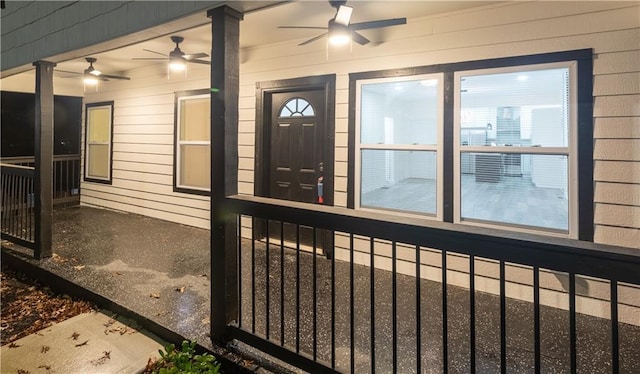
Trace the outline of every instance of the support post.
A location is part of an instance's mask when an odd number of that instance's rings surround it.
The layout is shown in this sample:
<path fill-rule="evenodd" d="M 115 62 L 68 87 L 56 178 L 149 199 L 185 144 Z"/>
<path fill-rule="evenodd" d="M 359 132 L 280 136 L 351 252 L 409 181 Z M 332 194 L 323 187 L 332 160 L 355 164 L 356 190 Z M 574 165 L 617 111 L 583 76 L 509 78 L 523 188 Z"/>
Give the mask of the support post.
<path fill-rule="evenodd" d="M 35 168 L 34 188 L 35 192 L 34 200 L 35 212 L 35 243 L 34 258 L 39 259 L 52 256 L 52 240 L 53 158 L 54 111 L 53 74 L 55 63 L 44 61 L 37 61 L 33 63 L 36 72 L 35 103 L 35 140 L 34 144 Z"/>
<path fill-rule="evenodd" d="M 237 217 L 228 214 L 224 208 L 226 196 L 237 194 L 238 174 L 238 108 L 239 86 L 239 21 L 243 18 L 242 14 L 227 6 L 222 6 L 208 11 L 207 15 L 211 20 L 212 25 L 211 92 L 210 100 L 211 110 L 211 197 L 210 202 L 211 250 L 211 338 L 215 343 L 224 344 L 228 341 L 227 326 L 238 319 L 238 258 Z"/>

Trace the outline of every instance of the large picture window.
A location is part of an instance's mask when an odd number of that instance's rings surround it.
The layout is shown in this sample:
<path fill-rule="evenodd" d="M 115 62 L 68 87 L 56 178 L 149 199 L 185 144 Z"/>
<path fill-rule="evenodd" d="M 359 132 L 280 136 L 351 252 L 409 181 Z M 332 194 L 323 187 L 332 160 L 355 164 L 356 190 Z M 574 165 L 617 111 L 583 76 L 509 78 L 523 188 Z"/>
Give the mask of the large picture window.
<path fill-rule="evenodd" d="M 210 94 L 203 91 L 176 93 L 176 131 L 175 154 L 175 190 L 181 192 L 207 194 L 210 189 L 210 150 Z"/>
<path fill-rule="evenodd" d="M 410 216 L 429 217 L 446 222 L 593 241 L 593 143 L 592 50 L 581 50 L 350 74 L 350 94 L 354 107 L 350 114 L 350 141 L 349 166 L 350 184 L 347 199 L 348 207 Z"/>
<path fill-rule="evenodd" d="M 362 81 L 357 84 L 356 169 L 356 200 L 359 208 L 368 209 L 381 209 L 421 215 L 439 216 L 441 212 L 438 208 L 437 200 L 441 198 L 441 190 L 439 160 L 441 143 L 437 141 L 441 137 L 442 121 L 442 75 L 421 75 L 409 77 L 377 79 Z"/>
<path fill-rule="evenodd" d="M 112 140 L 113 118 L 113 102 L 87 104 L 86 109 L 85 162 L 85 180 L 104 183 L 111 183 Z"/>

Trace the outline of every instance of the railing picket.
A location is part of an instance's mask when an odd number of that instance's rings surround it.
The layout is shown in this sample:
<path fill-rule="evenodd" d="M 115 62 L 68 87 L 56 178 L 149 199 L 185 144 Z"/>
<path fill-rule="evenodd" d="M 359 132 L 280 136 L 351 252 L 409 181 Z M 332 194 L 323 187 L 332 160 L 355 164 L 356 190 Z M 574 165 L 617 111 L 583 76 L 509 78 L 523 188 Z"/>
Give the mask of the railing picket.
<path fill-rule="evenodd" d="M 416 268 L 415 269 L 416 276 L 415 277 L 416 285 L 415 283 L 416 291 L 416 314 L 415 312 L 416 318 L 416 373 L 422 373 L 422 363 L 421 322 L 421 253 L 420 246 L 416 245 L 415 264 Z"/>
<path fill-rule="evenodd" d="M 612 368 L 612 373 L 615 374 L 619 373 L 619 352 L 618 309 L 618 298 L 617 281 L 611 279 L 610 284 L 610 296 L 611 318 L 611 326 Z"/>
<path fill-rule="evenodd" d="M 375 256 L 375 245 L 374 238 L 370 238 L 370 331 L 371 349 L 370 353 L 371 371 L 373 373 L 375 373 L 376 358 L 375 351 L 376 346 L 375 341 L 375 300 L 375 268 L 374 264 Z"/>
<path fill-rule="evenodd" d="M 507 370 L 506 348 L 506 285 L 505 266 L 505 262 L 501 260 L 500 263 L 500 275 L 499 279 L 500 283 L 500 359 L 501 373 L 506 374 Z"/>
<path fill-rule="evenodd" d="M 577 362 L 576 339 L 576 318 L 575 289 L 575 273 L 569 273 L 569 315 L 570 355 L 570 371 L 572 374 L 576 374 L 577 370 Z"/>
<path fill-rule="evenodd" d="M 284 276 L 285 278 L 284 269 L 284 222 L 280 221 L 280 226 L 281 237 L 280 244 L 280 343 L 283 347 L 285 343 L 285 310 L 284 312 L 285 304 L 285 297 Z"/>
<path fill-rule="evenodd" d="M 270 338 L 270 316 L 269 312 L 270 308 L 270 243 L 271 225 L 270 220 L 267 220 L 267 231 L 265 243 L 266 243 L 265 274 L 265 324 L 266 322 L 265 331 L 265 336 L 268 341 Z"/>
<path fill-rule="evenodd" d="M 540 285 L 539 268 L 535 266 L 533 268 L 533 297 L 534 305 L 533 303 L 534 313 L 534 369 L 536 374 L 541 374 L 541 354 L 540 313 Z"/>
<path fill-rule="evenodd" d="M 256 218 L 252 216 L 251 244 L 251 283 L 252 287 L 251 298 L 252 323 L 251 328 L 252 334 L 256 334 L 256 269 L 256 249 L 255 245 L 256 237 L 255 233 L 256 231 Z"/>
<path fill-rule="evenodd" d="M 336 313 L 335 290 L 336 292 L 335 283 L 336 285 L 335 270 L 335 249 L 332 249 L 331 264 L 331 367 L 334 368 L 336 367 L 336 325 L 335 321 Z M 331 231 L 331 238 L 335 237 L 335 232 Z"/>
<path fill-rule="evenodd" d="M 397 245 L 395 241 L 393 241 L 392 244 L 392 312 L 392 367 L 395 374 L 398 370 L 398 353 L 397 334 L 398 330 L 397 321 Z"/>
<path fill-rule="evenodd" d="M 300 349 L 300 249 L 300 225 L 296 223 L 296 283 L 295 281 L 296 300 L 296 353 L 299 353 Z"/>
<path fill-rule="evenodd" d="M 444 374 L 448 373 L 448 327 L 447 304 L 447 251 L 443 250 L 441 251 L 442 259 L 441 269 L 442 275 L 442 346 L 443 372 Z"/>
<path fill-rule="evenodd" d="M 238 242 L 237 243 L 237 274 L 242 274 L 242 226 L 242 215 L 237 215 L 237 231 L 238 229 L 237 238 Z M 243 326 L 242 322 L 243 318 L 242 302 L 243 300 L 242 289 L 243 289 L 241 280 L 239 281 L 237 290 L 238 294 L 238 327 L 242 328 Z"/>
<path fill-rule="evenodd" d="M 312 279 L 313 311 L 313 323 L 312 321 L 313 333 L 312 344 L 313 360 L 317 362 L 317 252 L 316 229 L 314 226 L 312 229 L 313 240 L 312 238 L 313 248 L 312 269 L 313 281 Z"/>
<path fill-rule="evenodd" d="M 350 372 L 355 374 L 355 309 L 354 286 L 354 235 L 350 233 L 349 240 L 349 250 L 350 254 L 349 261 L 349 293 L 350 327 Z"/>
<path fill-rule="evenodd" d="M 470 313 L 469 317 L 470 329 L 470 373 L 473 374 L 476 372 L 476 337 L 475 314 L 475 256 L 470 254 L 469 259 L 469 293 L 470 297 L 469 301 L 470 305 Z"/>

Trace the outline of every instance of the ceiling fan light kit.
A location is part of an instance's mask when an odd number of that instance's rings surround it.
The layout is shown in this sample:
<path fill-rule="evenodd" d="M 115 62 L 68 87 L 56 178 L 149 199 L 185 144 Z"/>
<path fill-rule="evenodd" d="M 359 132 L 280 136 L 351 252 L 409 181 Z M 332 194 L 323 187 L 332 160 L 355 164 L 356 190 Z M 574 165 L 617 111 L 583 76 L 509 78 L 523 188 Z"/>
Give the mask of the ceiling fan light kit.
<path fill-rule="evenodd" d="M 299 44 L 301 46 L 311 43 L 327 35 L 329 44 L 336 46 L 344 45 L 352 41 L 364 46 L 370 42 L 367 38 L 356 31 L 361 30 L 380 28 L 406 24 L 406 18 L 401 18 L 387 19 L 355 23 L 350 23 L 353 8 L 345 5 L 347 1 L 341 0 L 329 0 L 330 5 L 336 9 L 336 13 L 334 17 L 328 21 L 327 27 L 305 26 L 280 26 L 277 28 L 294 29 L 314 29 L 325 30 L 327 31 Z"/>
<path fill-rule="evenodd" d="M 167 69 L 168 73 L 166 78 L 170 78 L 171 72 L 186 72 L 187 62 L 210 65 L 209 61 L 200 59 L 208 56 L 209 55 L 203 52 L 192 54 L 186 54 L 180 49 L 180 45 L 184 40 L 184 38 L 180 36 L 175 35 L 170 37 L 171 41 L 175 44 L 175 48 L 167 54 L 165 54 L 152 50 L 144 49 L 144 51 L 156 54 L 163 57 L 139 58 L 134 58 L 131 60 L 160 61 L 168 61 Z"/>

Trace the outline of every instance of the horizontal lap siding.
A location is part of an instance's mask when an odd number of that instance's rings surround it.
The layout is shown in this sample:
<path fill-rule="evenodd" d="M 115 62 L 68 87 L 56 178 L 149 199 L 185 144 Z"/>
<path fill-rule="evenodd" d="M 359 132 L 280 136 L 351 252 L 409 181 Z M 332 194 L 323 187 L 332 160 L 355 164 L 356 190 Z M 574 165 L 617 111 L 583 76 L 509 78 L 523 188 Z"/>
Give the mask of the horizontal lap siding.
<path fill-rule="evenodd" d="M 349 52 L 327 51 L 323 41 L 302 47 L 296 45 L 305 38 L 288 43 L 252 48 L 247 55 L 252 57 L 241 65 L 241 83 L 240 136 L 250 136 L 255 126 L 255 83 L 259 82 L 325 74 L 336 74 L 335 163 L 335 205 L 347 206 L 349 73 L 533 54 L 588 48 L 594 49 L 594 130 L 595 242 L 640 247 L 640 125 L 640 7 L 634 2 L 510 2 L 452 14 L 419 19 L 409 19 L 406 26 L 384 29 L 385 42 L 363 46 L 354 45 Z M 599 280 L 586 280 L 589 291 L 577 296 L 578 311 L 608 318 L 608 284 Z M 561 277 L 545 271 L 541 276 L 543 288 L 541 295 L 545 304 L 568 309 Z M 531 299 L 530 270 L 509 266 L 507 292 L 511 296 L 526 300 Z M 620 309 L 622 321 L 640 325 L 638 313 L 639 288 L 630 287 L 620 292 L 620 300 L 625 299 Z M 497 270 L 489 271 L 489 261 L 481 261 L 475 265 L 478 272 L 476 283 L 480 290 L 498 293 Z M 454 256 L 449 263 L 448 279 L 453 285 L 468 286 L 468 262 Z M 441 277 L 439 253 L 422 249 L 423 276 L 437 280 Z M 415 274 L 415 248 L 398 248 L 398 272 Z M 369 244 L 367 240 L 356 240 L 354 259 L 359 264 L 370 265 Z M 376 245 L 375 266 L 390 269 L 391 263 L 389 245 Z M 335 258 L 349 262 L 348 237 L 337 234 Z M 243 142 L 239 168 L 249 172 L 253 170 L 254 160 Z M 251 173 L 244 173 L 239 182 L 251 194 Z M 244 22 L 259 22 L 260 13 L 246 15 Z M 243 227 L 251 227 L 250 220 L 244 219 Z"/>
<path fill-rule="evenodd" d="M 209 84 L 209 75 L 208 66 L 190 68 L 187 78 L 180 76 L 172 76 L 170 81 L 161 77 L 151 69 L 142 69 L 132 72 L 133 80 L 126 82 L 111 82 L 100 86 L 98 92 L 85 94 L 85 102 L 114 101 L 112 185 L 82 182 L 81 204 L 83 204 L 135 213 L 202 228 L 209 228 L 209 198 L 204 196 L 173 192 L 174 116 L 174 91 L 178 91 L 207 88 Z"/>
<path fill-rule="evenodd" d="M 376 45 L 358 46 L 347 52 L 331 50 L 327 53 L 325 43 L 320 42 L 301 47 L 295 42 L 252 48 L 248 54 L 251 58 L 241 65 L 241 135 L 252 133 L 255 119 L 255 82 L 331 73 L 336 73 L 336 111 L 335 204 L 343 207 L 347 203 L 348 73 L 406 67 L 587 48 L 594 49 L 594 108 L 595 242 L 640 247 L 640 241 L 628 239 L 638 237 L 638 214 L 637 186 L 640 182 L 640 10 L 636 2 L 533 2 L 521 3 L 513 2 L 464 11 L 453 14 L 410 20 L 407 25 L 385 29 L 385 41 Z M 246 148 L 240 160 L 241 169 L 251 171 L 254 159 Z M 257 22 L 260 14 L 248 14 L 244 22 Z M 241 180 L 242 185 L 251 180 Z M 611 183 L 620 184 L 614 188 Z"/>

